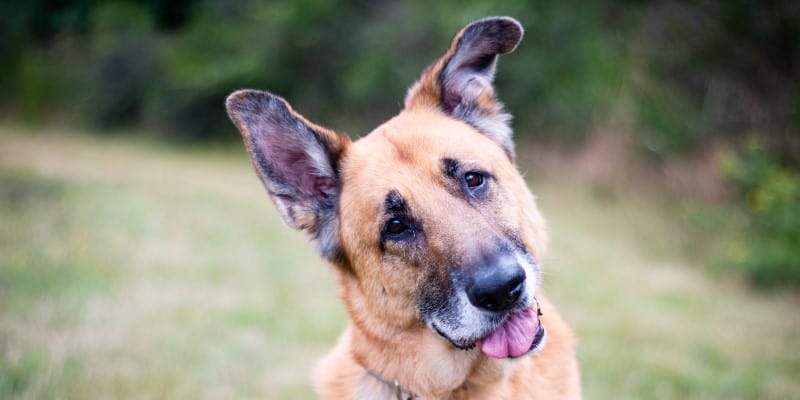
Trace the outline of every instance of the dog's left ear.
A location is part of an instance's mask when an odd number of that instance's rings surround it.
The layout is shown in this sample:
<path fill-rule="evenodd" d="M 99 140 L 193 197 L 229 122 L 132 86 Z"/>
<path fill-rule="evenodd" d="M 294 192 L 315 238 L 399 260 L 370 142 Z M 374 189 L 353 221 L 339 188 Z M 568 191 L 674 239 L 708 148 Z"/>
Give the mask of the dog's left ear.
<path fill-rule="evenodd" d="M 440 59 L 426 69 L 419 80 L 410 88 L 405 100 L 405 108 L 434 107 L 455 118 L 464 121 L 496 141 L 513 160 L 512 130 L 509 125 L 510 115 L 504 112 L 502 103 L 496 98 L 493 83 L 498 55 L 513 52 L 523 35 L 523 28 L 515 19 L 508 17 L 489 17 L 472 22 L 465 27 L 454 37 L 448 50 Z"/>

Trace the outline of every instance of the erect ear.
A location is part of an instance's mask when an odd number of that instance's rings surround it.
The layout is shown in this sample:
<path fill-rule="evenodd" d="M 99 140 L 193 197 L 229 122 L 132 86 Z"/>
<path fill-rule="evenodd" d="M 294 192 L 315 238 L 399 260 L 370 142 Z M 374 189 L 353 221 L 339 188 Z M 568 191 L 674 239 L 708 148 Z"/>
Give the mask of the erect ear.
<path fill-rule="evenodd" d="M 340 255 L 338 232 L 338 202 L 341 186 L 337 165 L 350 143 L 350 138 L 311 123 L 294 111 L 285 100 L 269 93 L 255 90 L 240 90 L 230 95 L 226 102 L 228 114 L 241 133 L 246 147 L 256 171 L 285 222 L 293 228 L 307 231 L 316 242 L 324 256 L 333 259 Z"/>
<path fill-rule="evenodd" d="M 498 55 L 508 53 L 514 50 L 523 36 L 523 28 L 515 19 L 508 17 L 489 17 L 472 22 L 465 27 L 454 37 L 448 50 L 442 57 L 424 71 L 420 79 L 410 88 L 405 100 L 405 108 L 410 109 L 421 107 L 436 107 L 451 116 L 466 122 L 493 139 L 505 149 L 509 157 L 513 158 L 512 132 L 509 125 L 510 115 L 504 112 L 502 103 L 496 98 L 493 83 Z"/>

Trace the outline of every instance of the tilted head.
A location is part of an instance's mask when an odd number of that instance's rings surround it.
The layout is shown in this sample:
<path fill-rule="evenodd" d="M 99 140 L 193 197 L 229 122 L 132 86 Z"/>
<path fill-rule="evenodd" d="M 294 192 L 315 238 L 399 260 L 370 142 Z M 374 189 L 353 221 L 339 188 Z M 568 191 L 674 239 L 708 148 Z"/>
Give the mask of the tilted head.
<path fill-rule="evenodd" d="M 544 333 L 536 314 L 535 296 L 539 279 L 538 262 L 546 244 L 545 224 L 525 183 L 515 166 L 509 117 L 494 93 L 493 81 L 498 55 L 514 51 L 524 32 L 517 21 L 503 16 L 474 21 L 457 34 L 446 53 L 426 70 L 408 92 L 403 111 L 357 142 L 305 120 L 281 98 L 262 91 L 244 90 L 233 93 L 227 100 L 228 113 L 241 132 L 256 170 L 285 221 L 293 228 L 305 230 L 316 242 L 321 253 L 336 266 L 344 286 L 344 298 L 353 323 L 376 336 L 390 332 L 423 331 L 453 348 L 470 349 L 479 344 L 485 354 L 497 358 L 521 356 L 541 345 Z"/>

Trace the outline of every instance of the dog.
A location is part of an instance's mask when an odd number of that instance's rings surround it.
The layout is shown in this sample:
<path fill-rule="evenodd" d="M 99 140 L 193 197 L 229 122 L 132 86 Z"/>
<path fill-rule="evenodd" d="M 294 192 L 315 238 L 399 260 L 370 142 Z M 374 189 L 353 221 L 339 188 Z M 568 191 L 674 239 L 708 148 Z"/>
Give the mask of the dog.
<path fill-rule="evenodd" d="M 580 399 L 580 381 L 573 332 L 538 287 L 541 279 L 540 265 L 548 239 L 544 220 L 516 165 L 510 118 L 495 94 L 493 82 L 499 55 L 514 51 L 524 34 L 521 24 L 511 17 L 489 17 L 469 23 L 455 36 L 445 54 L 427 68 L 407 92 L 402 112 L 357 141 L 306 120 L 281 97 L 258 90 L 238 90 L 226 100 L 228 115 L 239 130 L 256 172 L 287 225 L 306 232 L 335 271 L 350 322 L 333 350 L 317 364 L 312 381 L 320 399 Z"/>

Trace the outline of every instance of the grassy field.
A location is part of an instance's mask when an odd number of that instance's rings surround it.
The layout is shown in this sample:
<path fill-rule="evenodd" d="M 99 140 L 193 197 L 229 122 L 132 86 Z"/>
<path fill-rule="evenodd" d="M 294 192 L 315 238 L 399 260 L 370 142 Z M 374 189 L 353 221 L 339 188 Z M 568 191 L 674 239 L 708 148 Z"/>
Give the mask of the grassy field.
<path fill-rule="evenodd" d="M 332 276 L 300 234 L 281 225 L 241 149 L 226 151 L 170 148 L 124 138 L 112 139 L 5 128 L 0 128 L 0 398 L 194 398 L 312 398 L 307 376 L 314 361 L 332 344 L 345 321 Z M 785 399 L 800 398 L 800 303 L 795 296 L 752 292 L 729 277 L 711 275 L 680 254 L 686 239 L 668 208 L 634 192 L 605 194 L 555 176 L 537 178 L 534 165 L 527 168 L 549 221 L 552 234 L 551 252 L 545 264 L 545 287 L 579 335 L 585 397 L 589 399 Z"/>

